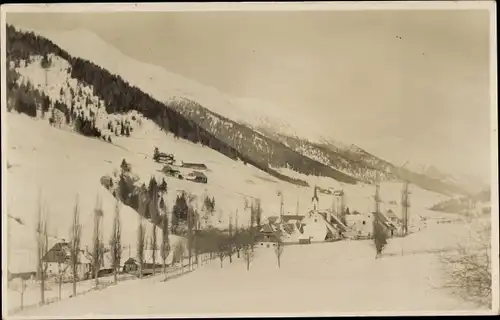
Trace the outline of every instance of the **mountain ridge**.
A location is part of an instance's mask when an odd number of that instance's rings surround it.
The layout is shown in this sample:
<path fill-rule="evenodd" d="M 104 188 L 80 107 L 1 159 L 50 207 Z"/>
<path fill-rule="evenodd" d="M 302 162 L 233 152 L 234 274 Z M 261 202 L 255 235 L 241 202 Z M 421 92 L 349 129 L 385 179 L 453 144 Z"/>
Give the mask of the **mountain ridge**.
<path fill-rule="evenodd" d="M 172 90 L 178 93 L 182 91 L 179 86 L 169 87 L 170 81 L 158 84 L 159 79 L 167 79 L 171 73 L 165 75 L 153 66 L 140 62 L 136 65 L 130 62 L 131 70 L 138 70 L 140 66 L 148 66 L 151 73 L 148 80 L 144 80 L 147 75 L 142 69 L 143 76 L 134 77 L 127 70 L 129 76 L 124 78 L 122 74 L 112 74 L 119 66 L 118 59 L 107 58 L 99 64 L 80 58 L 71 57 L 69 53 L 48 39 L 44 38 L 54 47 L 55 53 L 64 55 L 72 64 L 72 75 L 93 86 L 95 90 L 107 82 L 113 83 L 113 88 L 100 90 L 99 94 L 106 102 L 106 108 L 110 112 L 122 112 L 132 108 L 139 110 L 162 127 L 183 138 L 210 146 L 216 140 L 219 151 L 233 159 L 240 159 L 283 179 L 289 179 L 271 170 L 270 165 L 276 166 L 276 163 L 267 163 L 272 158 L 261 153 L 257 155 L 249 155 L 243 145 L 237 145 L 226 135 L 217 134 L 209 124 L 199 125 L 196 120 L 196 114 L 182 108 L 174 100 L 191 101 L 188 97 L 180 97 L 176 94 L 172 95 Z M 425 188 L 443 193 L 463 193 L 467 191 L 455 185 L 442 182 L 408 170 L 399 168 L 377 157 L 354 145 L 348 145 L 347 152 L 345 146 L 341 147 L 322 137 L 323 142 L 312 142 L 302 138 L 283 135 L 261 134 L 263 130 L 253 129 L 215 112 L 210 107 L 221 101 L 220 109 L 224 109 L 225 103 L 232 105 L 226 95 L 216 96 L 215 101 L 208 101 L 208 106 L 202 104 L 197 100 L 193 100 L 202 108 L 211 112 L 212 118 L 216 115 L 228 123 L 243 128 L 248 134 L 261 140 L 265 138 L 267 144 L 279 149 L 282 154 L 291 156 L 294 162 L 290 165 L 304 174 L 325 174 L 341 182 L 354 183 L 359 180 L 365 182 L 373 181 L 373 174 L 369 177 L 354 177 L 333 167 L 332 159 L 326 164 L 296 148 L 290 148 L 283 144 L 284 140 L 295 140 L 321 153 L 332 155 L 342 150 L 345 154 L 336 158 L 349 162 L 377 171 L 383 175 L 392 174 L 401 179 L 407 179 Z M 87 32 L 87 40 L 78 43 L 83 43 L 92 48 L 88 53 L 95 55 L 99 50 L 89 44 L 90 39 L 106 44 L 96 36 Z M 278 166 L 288 167 L 287 159 L 277 159 Z M 88 66 L 95 71 L 91 74 L 83 70 Z M 12 33 L 12 27 L 8 26 L 7 34 Z M 101 64 L 110 64 L 110 70 Z M 293 182 L 305 185 L 304 181 Z M 96 72 L 103 72 L 98 77 Z M 168 103 L 176 105 L 168 107 Z M 231 126 L 223 130 L 231 130 Z M 240 133 L 238 139 L 243 139 Z M 206 97 L 200 101 L 207 101 Z"/>

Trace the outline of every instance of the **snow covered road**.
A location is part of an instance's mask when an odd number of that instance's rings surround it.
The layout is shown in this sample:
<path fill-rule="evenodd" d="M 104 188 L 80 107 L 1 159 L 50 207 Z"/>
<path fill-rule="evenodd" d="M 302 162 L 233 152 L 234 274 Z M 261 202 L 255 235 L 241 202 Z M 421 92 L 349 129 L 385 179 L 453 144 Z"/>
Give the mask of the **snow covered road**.
<path fill-rule="evenodd" d="M 255 259 L 248 272 L 243 260 L 234 258 L 232 264 L 226 259 L 222 269 L 218 260 L 214 260 L 209 264 L 188 275 L 163 283 L 156 279 L 132 280 L 122 284 L 33 310 L 28 310 L 19 315 L 40 315 L 54 317 L 59 315 L 85 317 L 91 315 L 107 316 L 158 315 L 168 316 L 225 315 L 254 315 L 313 314 L 322 315 L 353 314 L 360 315 L 375 312 L 405 313 L 412 312 L 441 312 L 448 313 L 479 308 L 459 300 L 440 288 L 442 281 L 441 266 L 435 254 L 411 254 L 410 250 L 401 256 L 391 256 L 374 259 L 374 250 L 370 241 L 343 241 L 334 243 L 289 246 L 285 248 L 279 270 L 273 250 L 257 248 Z M 410 241 L 409 237 L 405 239 L 394 238 L 387 248 L 389 254 L 392 249 L 402 247 L 397 242 Z M 421 239 L 440 235 L 431 231 L 417 236 Z M 435 242 L 437 249 L 440 243 Z"/>

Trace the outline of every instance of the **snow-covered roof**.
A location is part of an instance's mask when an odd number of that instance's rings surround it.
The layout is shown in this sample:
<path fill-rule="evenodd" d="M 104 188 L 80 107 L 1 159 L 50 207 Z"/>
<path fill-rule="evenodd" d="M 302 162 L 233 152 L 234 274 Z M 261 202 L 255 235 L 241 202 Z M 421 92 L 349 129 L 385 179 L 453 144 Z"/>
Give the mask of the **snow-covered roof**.
<path fill-rule="evenodd" d="M 277 231 L 277 230 L 276 226 L 275 226 L 271 224 L 267 224 L 265 225 L 261 228 L 259 232 L 264 233 L 272 233 L 276 231 Z"/>
<path fill-rule="evenodd" d="M 341 196 L 345 194 L 343 190 L 335 190 L 333 193 L 334 196 Z"/>

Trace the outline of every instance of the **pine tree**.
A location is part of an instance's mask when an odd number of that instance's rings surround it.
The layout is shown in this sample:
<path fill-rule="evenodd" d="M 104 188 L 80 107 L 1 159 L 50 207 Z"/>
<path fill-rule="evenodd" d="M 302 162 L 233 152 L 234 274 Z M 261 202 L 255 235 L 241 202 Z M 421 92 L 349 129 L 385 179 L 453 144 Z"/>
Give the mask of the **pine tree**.
<path fill-rule="evenodd" d="M 173 213 L 175 217 L 179 220 L 183 221 L 187 221 L 188 206 L 187 203 L 186 198 L 184 193 L 181 194 L 181 195 L 177 197 L 176 202 L 173 208 Z"/>
<path fill-rule="evenodd" d="M 162 181 L 158 188 L 161 193 L 166 193 L 167 191 L 167 184 L 164 178 L 162 178 Z"/>
<path fill-rule="evenodd" d="M 384 248 L 387 243 L 387 234 L 378 217 L 375 217 L 374 221 L 373 222 L 373 237 L 376 249 L 376 258 L 377 258 L 381 255 Z"/>
<path fill-rule="evenodd" d="M 158 185 L 156 180 L 155 177 L 151 177 L 149 182 L 148 191 L 151 198 L 153 195 L 158 193 Z"/>
<path fill-rule="evenodd" d="M 129 187 L 126 181 L 124 174 L 121 174 L 120 176 L 119 183 L 118 185 L 120 198 L 123 203 L 128 204 L 129 202 L 130 192 Z"/>
<path fill-rule="evenodd" d="M 122 170 L 122 172 L 130 172 L 131 170 L 130 165 L 125 161 L 127 160 L 123 159 L 120 167 Z"/>

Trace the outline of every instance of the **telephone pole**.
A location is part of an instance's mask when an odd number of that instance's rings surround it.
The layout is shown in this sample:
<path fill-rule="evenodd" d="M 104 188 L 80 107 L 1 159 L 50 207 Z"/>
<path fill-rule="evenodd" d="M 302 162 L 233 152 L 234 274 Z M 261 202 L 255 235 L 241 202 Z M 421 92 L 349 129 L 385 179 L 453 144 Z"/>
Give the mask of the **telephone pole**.
<path fill-rule="evenodd" d="M 402 202 L 401 200 L 402 206 L 403 227 L 403 234 L 405 237 L 408 233 L 408 228 L 409 218 L 408 211 L 409 203 L 408 194 L 409 196 L 408 187 L 408 182 L 406 179 L 403 184 L 402 197 Z"/>
<path fill-rule="evenodd" d="M 283 195 L 281 191 L 278 191 L 278 195 L 280 198 L 280 220 L 283 216 Z"/>
<path fill-rule="evenodd" d="M 376 182 L 376 186 L 374 198 L 375 202 L 375 212 L 378 213 L 380 212 L 380 201 L 379 188 L 380 190 L 379 176 L 377 172 Z"/>

